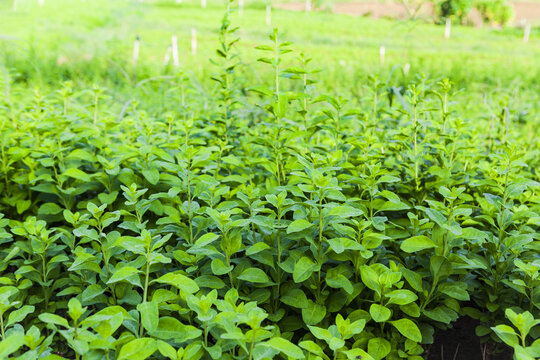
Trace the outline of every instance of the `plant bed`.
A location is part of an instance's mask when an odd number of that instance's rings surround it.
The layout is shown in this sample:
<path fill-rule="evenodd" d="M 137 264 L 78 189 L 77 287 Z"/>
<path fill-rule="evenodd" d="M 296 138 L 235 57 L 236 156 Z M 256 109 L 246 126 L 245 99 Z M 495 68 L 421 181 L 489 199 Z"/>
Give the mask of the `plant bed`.
<path fill-rule="evenodd" d="M 4 68 L 0 127 L 0 359 L 155 360 L 265 360 L 269 359 L 354 360 L 422 360 L 429 356 L 469 359 L 479 354 L 480 345 L 473 331 L 478 324 L 482 334 L 512 347 L 517 360 L 540 358 L 540 145 L 535 136 L 538 122 L 526 112 L 515 112 L 511 98 L 503 95 L 486 110 L 466 102 L 449 78 L 363 76 L 356 98 L 319 83 L 311 57 L 299 52 L 274 28 L 266 42 L 256 48 L 260 69 L 253 78 L 242 70 L 229 3 L 221 24 L 212 78 L 200 81 L 174 67 L 164 76 L 145 79 L 121 93 L 114 81 L 108 90 L 97 84 L 53 83 L 49 89 L 28 89 L 12 80 L 16 73 Z M 482 322 L 459 317 L 466 313 Z"/>

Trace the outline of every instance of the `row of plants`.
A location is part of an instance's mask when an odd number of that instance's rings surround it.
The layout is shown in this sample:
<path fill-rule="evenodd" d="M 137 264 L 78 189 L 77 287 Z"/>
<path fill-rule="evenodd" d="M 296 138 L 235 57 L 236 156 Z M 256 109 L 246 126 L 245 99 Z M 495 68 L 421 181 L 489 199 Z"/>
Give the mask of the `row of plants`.
<path fill-rule="evenodd" d="M 50 93 L 18 91 L 8 70 L 3 74 L 0 118 L 0 358 L 37 359 L 367 359 L 421 359 L 436 335 L 464 315 L 480 320 L 476 334 L 492 344 L 493 352 L 510 345 L 517 359 L 540 358 L 539 154 L 535 118 L 517 116 L 504 99 L 491 114 L 470 118 L 453 98 L 457 90 L 449 80 L 433 81 L 420 76 L 404 87 L 371 74 L 365 81 L 359 102 L 325 93 L 317 85 L 318 71 L 309 56 L 295 53 L 275 29 L 267 43 L 257 47 L 268 81 L 241 87 L 236 29 L 230 22 L 228 7 L 221 25 L 212 101 L 201 95 L 199 82 L 179 72 L 172 80 L 153 79 L 141 86 L 130 100 L 119 102 L 114 89 L 98 87 L 79 89 L 67 81 Z"/>

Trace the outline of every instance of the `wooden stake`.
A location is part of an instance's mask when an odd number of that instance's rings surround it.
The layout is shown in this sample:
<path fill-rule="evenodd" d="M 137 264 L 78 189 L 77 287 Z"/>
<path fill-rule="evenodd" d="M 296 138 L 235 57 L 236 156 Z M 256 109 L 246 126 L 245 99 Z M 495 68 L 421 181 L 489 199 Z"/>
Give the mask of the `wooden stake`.
<path fill-rule="evenodd" d="M 445 31 L 444 35 L 446 39 L 449 39 L 451 34 L 451 21 L 448 17 L 446 20 L 445 27 Z"/>
<path fill-rule="evenodd" d="M 524 43 L 528 43 L 530 35 L 531 28 L 531 24 L 529 23 L 525 25 L 523 41 Z"/>
<path fill-rule="evenodd" d="M 205 0 L 201 0 L 201 6 L 203 9 L 207 7 L 207 1 Z"/>
<path fill-rule="evenodd" d="M 179 62 L 178 49 L 178 40 L 176 35 L 173 35 L 172 38 L 171 50 L 172 52 L 173 64 L 175 68 L 178 68 L 180 64 Z"/>
<path fill-rule="evenodd" d="M 134 43 L 133 52 L 133 66 L 136 67 L 138 61 L 140 44 L 140 39 L 139 35 L 137 35 Z"/>
<path fill-rule="evenodd" d="M 17 1 L 19 0 L 14 0 L 13 3 L 13 11 L 17 11 Z"/>
<path fill-rule="evenodd" d="M 38 4 L 40 7 L 44 6 L 44 0 L 38 0 Z"/>
<path fill-rule="evenodd" d="M 312 6 L 311 0 L 306 0 L 305 5 L 305 11 L 308 12 L 311 10 Z"/>
<path fill-rule="evenodd" d="M 408 63 L 407 62 L 404 66 L 403 71 L 405 76 L 408 75 L 410 68 L 410 64 Z"/>
<path fill-rule="evenodd" d="M 383 65 L 384 65 L 385 57 L 385 48 L 384 46 L 380 46 L 380 64 Z"/>
<path fill-rule="evenodd" d="M 266 25 L 269 26 L 271 25 L 271 5 L 267 5 L 266 8 Z"/>
<path fill-rule="evenodd" d="M 196 55 L 197 51 L 197 40 L 196 29 L 194 28 L 192 28 L 192 34 L 191 45 L 192 55 Z"/>
<path fill-rule="evenodd" d="M 244 12 L 244 0 L 239 0 L 239 15 L 242 16 L 243 16 Z"/>

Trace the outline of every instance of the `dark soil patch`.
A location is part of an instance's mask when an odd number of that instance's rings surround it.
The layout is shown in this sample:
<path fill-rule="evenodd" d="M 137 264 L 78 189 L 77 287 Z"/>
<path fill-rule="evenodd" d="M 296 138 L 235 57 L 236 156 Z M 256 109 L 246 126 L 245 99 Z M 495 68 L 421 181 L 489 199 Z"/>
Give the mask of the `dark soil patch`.
<path fill-rule="evenodd" d="M 511 349 L 501 344 L 489 343 L 481 344 L 480 339 L 475 333 L 475 329 L 480 323 L 476 320 L 465 316 L 456 321 L 450 329 L 435 334 L 434 343 L 428 347 L 425 358 L 428 360 L 512 360 L 513 354 Z"/>

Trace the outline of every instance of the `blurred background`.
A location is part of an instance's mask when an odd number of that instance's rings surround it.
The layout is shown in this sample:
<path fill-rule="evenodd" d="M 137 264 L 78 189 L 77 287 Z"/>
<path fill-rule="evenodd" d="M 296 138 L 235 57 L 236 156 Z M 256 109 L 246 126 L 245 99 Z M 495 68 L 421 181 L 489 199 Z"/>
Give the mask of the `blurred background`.
<path fill-rule="evenodd" d="M 511 95 L 516 103 L 526 94 L 528 108 L 537 109 L 540 84 L 540 38 L 539 33 L 540 1 L 472 0 L 447 0 L 439 1 L 407 0 L 385 1 L 341 0 L 274 1 L 240 0 L 232 3 L 232 24 L 239 27 L 238 57 L 245 84 L 256 83 L 265 78 L 260 72 L 265 67 L 256 61 L 261 54 L 253 47 L 266 43 L 273 28 L 278 28 L 282 40 L 290 41 L 297 53 L 303 52 L 313 58 L 312 66 L 323 71 L 317 76 L 321 86 L 348 96 L 357 94 L 369 73 L 377 73 L 384 77 L 399 76 L 405 81 L 419 75 L 432 79 L 448 77 L 459 87 L 476 90 L 470 93 L 481 98 L 491 94 Z M 48 86 L 68 79 L 80 84 L 100 83 L 131 88 L 143 79 L 170 75 L 179 69 L 197 79 L 201 93 L 211 93 L 213 84 L 208 80 L 215 69 L 211 62 L 218 44 L 219 27 L 226 5 L 223 0 L 0 0 L 0 65 L 15 83 Z M 291 55 L 289 63 L 294 64 L 296 57 Z"/>

